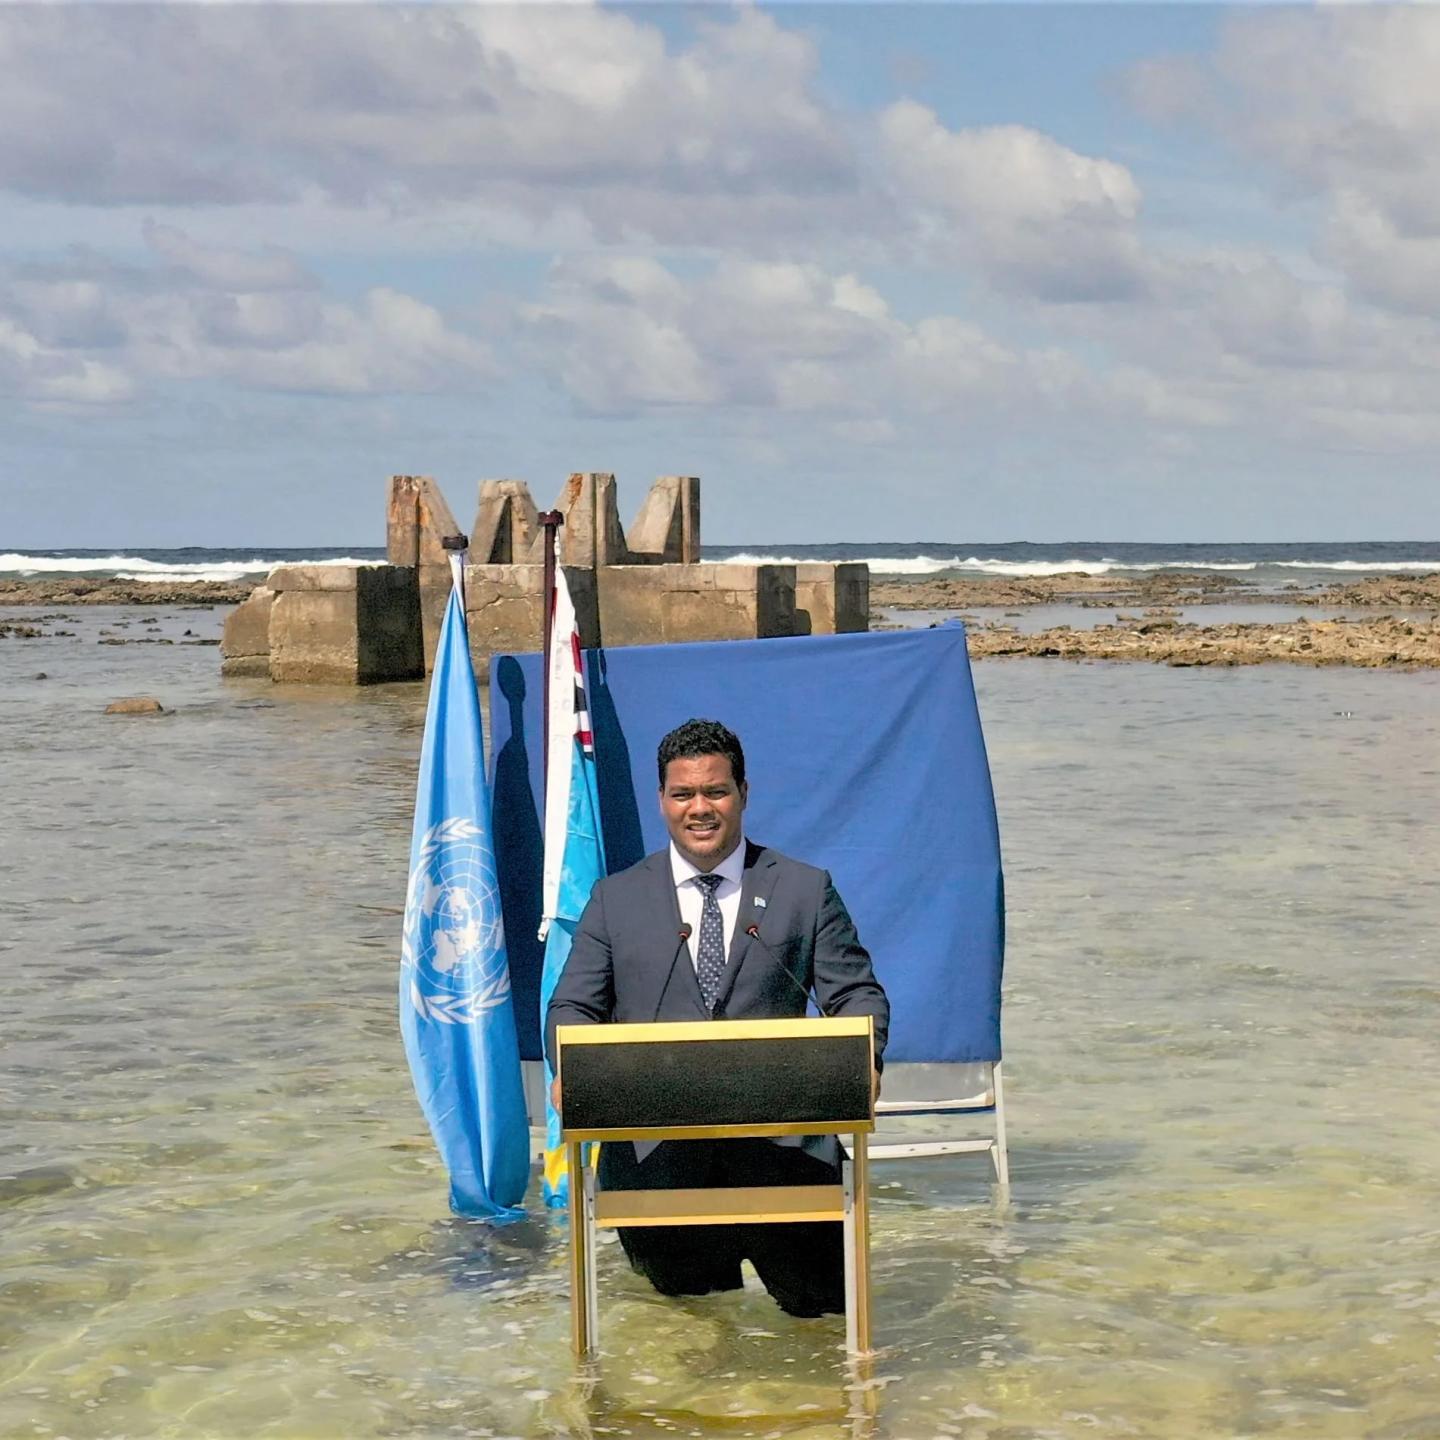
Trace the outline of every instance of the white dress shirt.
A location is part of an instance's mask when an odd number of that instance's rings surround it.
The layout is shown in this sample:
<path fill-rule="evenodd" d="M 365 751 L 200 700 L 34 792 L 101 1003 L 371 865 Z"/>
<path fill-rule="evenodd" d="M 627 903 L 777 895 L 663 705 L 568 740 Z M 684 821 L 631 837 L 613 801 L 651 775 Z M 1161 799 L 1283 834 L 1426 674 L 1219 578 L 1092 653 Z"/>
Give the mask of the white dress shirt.
<path fill-rule="evenodd" d="M 703 873 L 671 841 L 670 848 L 671 867 L 682 922 L 691 927 L 691 942 L 688 947 L 693 967 L 698 965 L 698 941 L 705 890 L 695 882 L 695 877 Z M 746 839 L 742 835 L 734 851 L 710 873 L 723 877 L 715 892 L 724 928 L 724 953 L 728 959 L 739 913 Z"/>

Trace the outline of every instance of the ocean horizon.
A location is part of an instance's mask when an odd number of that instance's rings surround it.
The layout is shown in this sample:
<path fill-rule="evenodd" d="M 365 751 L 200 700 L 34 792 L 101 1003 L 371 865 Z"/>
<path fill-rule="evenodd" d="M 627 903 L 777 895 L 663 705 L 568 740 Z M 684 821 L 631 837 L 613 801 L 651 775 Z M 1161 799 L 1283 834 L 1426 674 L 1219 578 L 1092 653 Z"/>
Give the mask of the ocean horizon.
<path fill-rule="evenodd" d="M 864 562 L 875 576 L 926 578 L 1035 578 L 1071 573 L 1094 575 L 1165 570 L 1224 573 L 1261 588 L 1314 587 L 1352 575 L 1379 573 L 1421 573 L 1440 570 L 1440 541 L 1248 542 L 1127 542 L 1090 541 L 979 543 L 967 542 L 834 542 L 814 544 L 759 543 L 702 546 L 702 563 L 749 563 Z M 35 548 L 0 552 L 0 579 L 113 578 L 137 582 L 236 581 L 262 575 L 278 564 L 355 564 L 384 562 L 384 546 L 302 546 L 232 545 L 215 547 L 143 547 Z"/>

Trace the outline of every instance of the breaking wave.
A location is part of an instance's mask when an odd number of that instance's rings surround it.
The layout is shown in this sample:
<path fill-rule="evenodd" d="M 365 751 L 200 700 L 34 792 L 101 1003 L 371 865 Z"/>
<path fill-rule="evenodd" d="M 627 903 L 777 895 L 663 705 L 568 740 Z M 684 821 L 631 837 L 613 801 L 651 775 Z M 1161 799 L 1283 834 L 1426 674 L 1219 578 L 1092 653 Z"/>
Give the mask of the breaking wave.
<path fill-rule="evenodd" d="M 1111 559 L 1098 560 L 1070 558 L 1053 561 L 1017 561 L 956 556 L 946 558 L 925 556 L 911 557 L 870 556 L 843 558 L 867 564 L 873 574 L 906 575 L 931 575 L 949 572 L 968 573 L 996 577 L 1029 578 L 1079 573 L 1101 575 L 1116 571 L 1146 571 L 1171 568 L 1191 570 L 1252 571 L 1259 562 L 1211 563 L 1160 561 L 1149 563 L 1127 563 Z M 743 552 L 730 556 L 709 560 L 704 563 L 779 564 L 807 564 L 806 557 Z M 811 555 L 810 562 L 820 558 Z"/>
<path fill-rule="evenodd" d="M 1064 558 L 1057 560 L 1012 560 L 953 555 L 949 557 L 921 556 L 799 556 L 746 551 L 723 557 L 710 557 L 703 563 L 776 564 L 800 564 L 821 560 L 851 560 L 868 565 L 872 574 L 924 576 L 951 573 L 1022 579 L 1081 573 L 1095 577 L 1115 573 L 1141 573 L 1174 569 L 1188 572 L 1245 573 L 1271 568 L 1343 572 L 1427 572 L 1440 570 L 1440 561 L 1278 560 L 1225 561 L 1190 559 L 1176 560 L 1122 561 L 1110 558 Z"/>
<path fill-rule="evenodd" d="M 138 582 L 173 583 L 201 581 L 229 582 L 266 573 L 280 563 L 333 566 L 380 563 L 372 559 L 349 557 L 312 559 L 299 556 L 282 560 L 257 556 L 247 558 L 222 556 L 195 562 L 157 561 L 134 555 L 57 556 L 13 553 L 0 554 L 0 576 L 8 575 L 28 579 L 69 576 L 105 577 Z"/>
<path fill-rule="evenodd" d="M 1296 568 L 1312 570 L 1393 572 L 1429 572 L 1440 569 L 1440 561 L 1364 561 L 1342 560 L 1334 561 L 1280 560 L 1272 562 L 1277 568 Z"/>

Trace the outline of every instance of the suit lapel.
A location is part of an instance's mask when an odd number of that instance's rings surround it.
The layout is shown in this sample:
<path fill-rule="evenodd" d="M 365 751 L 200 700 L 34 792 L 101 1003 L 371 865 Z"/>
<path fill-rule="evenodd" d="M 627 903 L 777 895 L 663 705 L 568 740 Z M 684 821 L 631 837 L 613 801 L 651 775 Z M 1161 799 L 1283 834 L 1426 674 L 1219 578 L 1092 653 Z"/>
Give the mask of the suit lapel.
<path fill-rule="evenodd" d="M 739 908 L 719 991 L 718 1004 L 722 1012 L 752 942 L 746 931 L 753 924 L 758 927 L 763 921 L 766 906 L 777 880 L 777 865 L 773 852 L 747 841 Z"/>

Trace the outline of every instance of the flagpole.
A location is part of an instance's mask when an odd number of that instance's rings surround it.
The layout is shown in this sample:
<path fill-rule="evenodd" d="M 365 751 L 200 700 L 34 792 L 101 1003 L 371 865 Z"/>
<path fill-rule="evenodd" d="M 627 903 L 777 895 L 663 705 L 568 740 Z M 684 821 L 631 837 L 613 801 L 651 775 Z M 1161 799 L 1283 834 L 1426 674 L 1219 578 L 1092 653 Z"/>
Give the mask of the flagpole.
<path fill-rule="evenodd" d="M 542 598 L 542 756 L 542 776 L 548 781 L 550 696 L 550 676 L 553 622 L 555 602 L 555 571 L 557 560 L 558 528 L 564 524 L 563 514 L 558 509 L 540 513 L 538 518 L 544 534 Z M 544 784 L 542 783 L 541 808 L 545 803 Z"/>
<path fill-rule="evenodd" d="M 465 604 L 464 585 L 464 566 L 466 554 L 468 550 L 468 536 L 460 533 L 441 537 L 442 550 L 446 551 L 451 570 L 453 586 L 460 596 L 462 610 Z"/>

